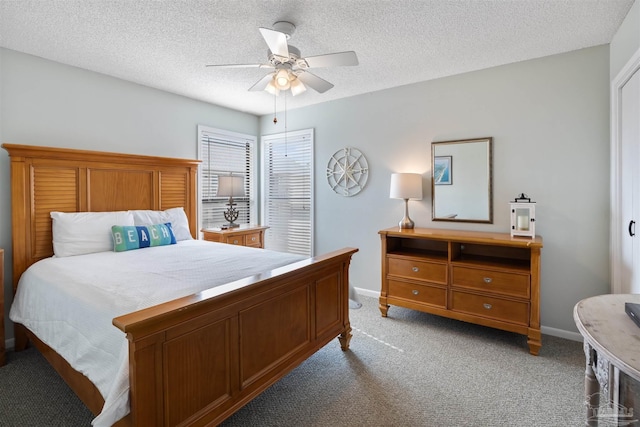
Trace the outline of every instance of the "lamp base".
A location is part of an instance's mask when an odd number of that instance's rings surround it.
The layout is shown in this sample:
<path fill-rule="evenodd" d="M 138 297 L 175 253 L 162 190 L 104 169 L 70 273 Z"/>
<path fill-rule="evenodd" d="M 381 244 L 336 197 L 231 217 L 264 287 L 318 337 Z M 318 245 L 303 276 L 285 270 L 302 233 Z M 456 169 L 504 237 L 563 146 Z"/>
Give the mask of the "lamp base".
<path fill-rule="evenodd" d="M 236 228 L 240 225 L 233 222 L 238 219 L 239 215 L 239 211 L 233 206 L 237 205 L 234 203 L 232 198 L 230 198 L 227 209 L 223 213 L 225 220 L 229 221 L 229 223 L 222 226 L 221 228 L 223 229 Z"/>
<path fill-rule="evenodd" d="M 399 227 L 402 229 L 413 229 L 415 225 L 414 221 L 407 217 L 404 217 L 399 223 Z"/>
<path fill-rule="evenodd" d="M 403 219 L 399 222 L 399 227 L 402 229 L 413 229 L 415 224 L 414 221 L 411 220 L 409 216 L 408 209 L 408 199 L 404 199 L 405 203 L 405 210 Z"/>

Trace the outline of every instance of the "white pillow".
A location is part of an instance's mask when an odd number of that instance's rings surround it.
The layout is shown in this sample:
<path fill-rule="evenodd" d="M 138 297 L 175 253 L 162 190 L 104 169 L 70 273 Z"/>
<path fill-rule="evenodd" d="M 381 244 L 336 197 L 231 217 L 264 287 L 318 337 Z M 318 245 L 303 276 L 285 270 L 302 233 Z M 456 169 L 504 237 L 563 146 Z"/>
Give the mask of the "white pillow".
<path fill-rule="evenodd" d="M 73 213 L 51 212 L 52 224 L 53 246 L 55 257 L 62 257 L 114 250 L 111 229 L 112 225 L 134 225 L 133 215 L 127 211 L 119 211 L 117 212 L 83 212 Z"/>
<path fill-rule="evenodd" d="M 145 226 L 170 222 L 176 241 L 187 240 L 192 240 L 193 238 L 190 232 L 188 219 L 182 206 L 161 211 L 147 210 L 131 210 L 134 221 L 133 225 L 140 226 Z"/>

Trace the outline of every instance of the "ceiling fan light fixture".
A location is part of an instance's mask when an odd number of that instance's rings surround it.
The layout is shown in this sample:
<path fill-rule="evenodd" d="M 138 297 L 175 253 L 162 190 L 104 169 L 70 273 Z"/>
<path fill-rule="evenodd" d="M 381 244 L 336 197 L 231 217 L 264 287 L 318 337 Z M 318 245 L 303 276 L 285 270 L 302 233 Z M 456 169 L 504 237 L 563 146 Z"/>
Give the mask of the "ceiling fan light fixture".
<path fill-rule="evenodd" d="M 290 88 L 293 96 L 295 96 L 306 91 L 306 87 L 298 78 L 294 78 L 291 82 L 290 84 Z"/>
<path fill-rule="evenodd" d="M 337 52 L 306 57 L 302 57 L 299 49 L 292 45 L 288 45 L 288 39 L 295 30 L 295 25 L 288 21 L 278 21 L 273 24 L 273 29 L 260 27 L 259 31 L 267 45 L 267 63 L 259 64 L 235 64 L 207 65 L 207 67 L 238 68 L 269 68 L 273 70 L 248 89 L 252 91 L 259 91 L 264 90 L 273 95 L 279 95 L 281 91 L 291 90 L 294 96 L 304 92 L 309 88 L 321 94 L 334 87 L 333 84 L 306 70 L 320 68 L 336 66 L 353 66 L 359 64 L 356 53 L 352 51 Z"/>
<path fill-rule="evenodd" d="M 264 90 L 273 95 L 278 95 L 280 91 L 276 85 L 274 81 L 274 79 L 271 79 L 267 85 Z"/>
<path fill-rule="evenodd" d="M 277 88 L 281 90 L 285 90 L 289 88 L 290 84 L 290 79 L 288 71 L 284 69 L 280 69 L 275 76 L 275 84 Z"/>

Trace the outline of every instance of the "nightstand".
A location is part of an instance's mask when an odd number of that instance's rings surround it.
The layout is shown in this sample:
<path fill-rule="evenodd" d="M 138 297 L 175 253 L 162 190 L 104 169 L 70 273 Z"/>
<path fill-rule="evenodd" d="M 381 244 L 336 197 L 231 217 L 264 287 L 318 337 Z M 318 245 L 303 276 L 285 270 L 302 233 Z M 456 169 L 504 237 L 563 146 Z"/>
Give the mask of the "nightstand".
<path fill-rule="evenodd" d="M 5 329 L 4 320 L 4 250 L 0 248 L 0 366 L 3 366 L 5 363 L 5 334 L 4 327 Z"/>
<path fill-rule="evenodd" d="M 264 248 L 264 231 L 270 227 L 257 225 L 241 225 L 240 227 L 225 229 L 214 228 L 201 230 L 203 234 L 203 239 L 209 241 L 244 246 L 260 248 Z"/>

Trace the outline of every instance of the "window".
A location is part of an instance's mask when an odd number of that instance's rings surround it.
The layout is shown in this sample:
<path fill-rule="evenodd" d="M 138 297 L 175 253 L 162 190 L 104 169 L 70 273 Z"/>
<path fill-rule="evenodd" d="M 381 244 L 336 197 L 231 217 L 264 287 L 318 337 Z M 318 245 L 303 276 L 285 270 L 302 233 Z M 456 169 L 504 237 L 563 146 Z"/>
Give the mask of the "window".
<path fill-rule="evenodd" d="M 313 254 L 313 129 L 285 133 L 262 137 L 262 173 L 263 223 L 271 228 L 266 231 L 265 248 L 309 256 Z"/>
<path fill-rule="evenodd" d="M 202 162 L 199 169 L 200 173 L 199 179 L 201 228 L 219 227 L 227 222 L 224 217 L 224 212 L 227 208 L 228 197 L 217 197 L 218 181 L 218 175 L 225 175 L 244 176 L 245 197 L 234 197 L 239 216 L 235 223 L 242 224 L 254 222 L 257 217 L 255 155 L 256 145 L 256 137 L 198 125 L 198 157 Z"/>

